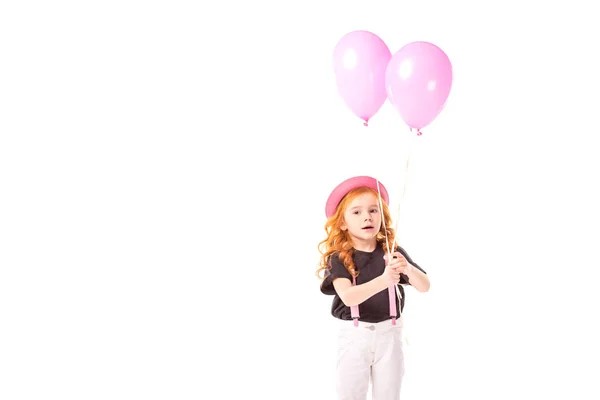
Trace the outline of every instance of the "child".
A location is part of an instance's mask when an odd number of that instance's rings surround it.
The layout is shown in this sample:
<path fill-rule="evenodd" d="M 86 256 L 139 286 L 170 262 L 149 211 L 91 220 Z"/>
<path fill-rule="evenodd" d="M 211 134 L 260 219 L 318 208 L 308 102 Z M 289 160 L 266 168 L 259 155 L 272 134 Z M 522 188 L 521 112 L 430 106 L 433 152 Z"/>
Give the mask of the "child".
<path fill-rule="evenodd" d="M 392 227 L 388 203 L 388 193 L 384 186 L 372 177 L 358 176 L 344 181 L 333 190 L 326 203 L 326 239 L 319 243 L 319 249 L 322 255 L 317 275 L 324 271 L 321 293 L 334 296 L 331 311 L 333 316 L 341 321 L 338 339 L 338 358 L 336 376 L 336 387 L 339 400 L 366 399 L 371 380 L 373 400 L 399 400 L 404 370 L 402 342 L 402 312 L 405 301 L 403 285 L 409 284 L 420 292 L 428 292 L 430 283 L 425 271 L 415 263 L 401 247 L 391 248 L 395 242 L 395 233 Z M 399 302 L 396 293 L 402 296 Z"/>

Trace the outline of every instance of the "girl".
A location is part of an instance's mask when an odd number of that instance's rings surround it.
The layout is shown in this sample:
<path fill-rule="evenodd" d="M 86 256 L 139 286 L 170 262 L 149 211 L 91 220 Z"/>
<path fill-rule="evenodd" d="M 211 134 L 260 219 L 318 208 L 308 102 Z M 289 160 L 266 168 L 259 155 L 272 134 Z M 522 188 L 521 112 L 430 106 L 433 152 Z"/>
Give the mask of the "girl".
<path fill-rule="evenodd" d="M 373 177 L 359 176 L 344 181 L 333 190 L 326 203 L 326 238 L 318 244 L 322 256 L 317 276 L 324 272 L 321 288 L 322 293 L 334 296 L 331 311 L 332 315 L 340 321 L 336 386 L 339 400 L 365 400 L 371 382 L 372 398 L 378 400 L 399 400 L 404 369 L 402 343 L 402 311 L 405 303 L 403 285 L 411 285 L 420 292 L 428 292 L 430 283 L 425 271 L 415 263 L 401 247 L 395 247 L 395 233 L 391 225 L 387 189 Z"/>

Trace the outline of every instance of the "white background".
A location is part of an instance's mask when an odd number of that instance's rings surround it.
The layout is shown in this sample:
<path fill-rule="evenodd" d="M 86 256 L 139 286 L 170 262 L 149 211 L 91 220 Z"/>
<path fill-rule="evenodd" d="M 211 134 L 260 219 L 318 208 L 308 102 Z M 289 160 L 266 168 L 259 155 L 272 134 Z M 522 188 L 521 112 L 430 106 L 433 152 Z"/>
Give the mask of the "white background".
<path fill-rule="evenodd" d="M 205 2 L 161 1 L 50 2 L 6 1 L 0 10 L 0 399 L 30 399 L 335 399 L 335 325 L 330 313 L 331 298 L 320 293 L 316 276 L 317 244 L 324 237 L 324 200 L 338 182 L 356 174 L 376 174 L 390 190 L 394 215 L 403 183 L 409 131 L 389 102 L 384 105 L 367 128 L 346 107 L 336 89 L 332 61 L 333 47 L 344 34 L 361 28 L 381 36 L 393 53 L 411 41 L 428 40 L 444 50 L 453 64 L 454 82 L 446 108 L 414 143 L 400 222 L 400 243 L 429 274 L 432 284 L 426 295 L 407 288 L 406 322 L 409 345 L 403 399 L 598 399 L 598 361 L 597 294 L 599 225 L 598 154 L 600 70 L 597 19 L 585 0 L 556 5 L 539 1 L 329 1 L 294 2 Z"/>

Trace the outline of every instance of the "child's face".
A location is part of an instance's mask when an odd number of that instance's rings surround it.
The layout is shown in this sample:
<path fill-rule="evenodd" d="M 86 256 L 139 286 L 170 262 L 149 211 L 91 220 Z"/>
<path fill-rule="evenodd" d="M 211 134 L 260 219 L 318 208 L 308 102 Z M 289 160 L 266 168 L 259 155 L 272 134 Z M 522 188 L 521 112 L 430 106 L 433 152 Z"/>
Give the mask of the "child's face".
<path fill-rule="evenodd" d="M 344 212 L 344 222 L 341 228 L 348 231 L 355 243 L 371 244 L 375 242 L 377 234 L 381 226 L 381 216 L 378 199 L 373 193 L 365 193 L 355 198 Z"/>

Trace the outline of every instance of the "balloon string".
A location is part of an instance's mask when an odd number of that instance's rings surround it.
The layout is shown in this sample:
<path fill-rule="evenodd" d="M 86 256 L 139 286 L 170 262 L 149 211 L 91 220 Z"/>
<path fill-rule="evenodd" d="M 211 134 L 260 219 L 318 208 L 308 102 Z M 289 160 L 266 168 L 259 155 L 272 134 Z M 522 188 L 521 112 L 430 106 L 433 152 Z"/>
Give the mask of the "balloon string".
<path fill-rule="evenodd" d="M 409 147 L 406 164 L 405 166 L 403 188 L 400 200 L 398 204 L 396 223 L 394 228 L 395 232 L 394 240 L 392 248 L 395 250 L 396 242 L 400 243 L 399 242 L 398 226 L 400 218 L 400 214 L 401 206 L 404 200 L 405 196 L 408 178 L 408 174 L 411 156 L 413 142 L 414 138 L 410 138 L 409 141 Z M 395 286 L 397 297 L 401 303 L 402 296 L 397 285 Z M 410 131 L 412 134 L 412 127 Z M 419 133 L 416 135 L 420 135 Z"/>
<path fill-rule="evenodd" d="M 384 214 L 381 211 L 382 223 L 383 223 L 386 242 L 386 244 L 388 255 L 388 263 L 391 262 L 392 257 L 391 255 L 393 250 L 394 249 L 389 247 L 389 244 L 387 232 L 387 227 Z M 381 194 L 380 189 L 379 180 L 377 180 L 378 199 L 379 199 L 380 206 L 380 210 L 383 210 L 383 207 Z M 401 301 L 402 297 L 398 287 L 398 285 L 394 285 L 395 290 L 400 303 L 401 305 Z"/>
<path fill-rule="evenodd" d="M 382 223 L 384 227 L 384 232 L 386 241 L 386 245 L 388 252 L 388 262 L 391 262 L 391 249 L 389 246 L 389 244 L 387 232 L 387 226 L 383 212 L 381 211 L 382 221 Z M 382 198 L 381 196 L 379 180 L 376 181 L 377 184 L 378 198 L 380 206 L 380 210 L 384 210 L 383 209 Z"/>
<path fill-rule="evenodd" d="M 398 204 L 397 216 L 396 220 L 395 229 L 395 235 L 393 245 L 394 250 L 397 242 L 399 243 L 399 238 L 398 227 L 400 218 L 401 206 L 404 201 L 405 197 L 408 180 L 409 174 L 409 170 L 411 157 L 414 137 L 410 137 L 409 142 L 407 158 L 404 172 L 403 191 L 402 189 L 400 200 Z M 412 133 L 412 127 L 411 130 Z"/>

